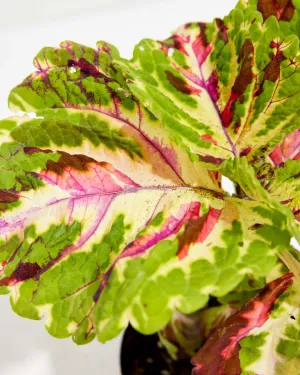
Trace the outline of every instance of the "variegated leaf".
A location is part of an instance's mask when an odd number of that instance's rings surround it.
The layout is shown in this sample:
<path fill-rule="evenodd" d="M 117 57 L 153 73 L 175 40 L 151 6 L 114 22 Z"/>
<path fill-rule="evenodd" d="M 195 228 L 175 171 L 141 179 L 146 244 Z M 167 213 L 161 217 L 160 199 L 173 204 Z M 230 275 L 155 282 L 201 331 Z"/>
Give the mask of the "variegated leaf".
<path fill-rule="evenodd" d="M 47 47 L 40 51 L 34 60 L 37 71 L 29 76 L 23 83 L 12 90 L 9 99 L 11 110 L 33 111 L 44 118 L 51 120 L 45 130 L 39 129 L 38 134 L 41 138 L 46 137 L 45 141 L 51 149 L 64 147 L 67 152 L 71 147 L 73 152 L 77 152 L 83 145 L 92 158 L 96 152 L 99 159 L 98 145 L 102 144 L 106 146 L 100 158 L 109 162 L 115 157 L 116 151 L 121 158 L 123 166 L 130 177 L 139 176 L 145 172 L 145 165 L 140 162 L 134 162 L 133 156 L 138 160 L 151 160 L 147 169 L 153 169 L 153 178 L 157 184 L 163 184 L 167 178 L 176 183 L 204 187 L 209 189 L 218 190 L 220 185 L 218 173 L 206 170 L 197 163 L 191 161 L 185 149 L 181 148 L 163 129 L 160 122 L 133 97 L 126 87 L 117 82 L 119 74 L 112 68 L 110 59 L 118 53 L 111 46 L 99 41 L 97 50 L 67 41 L 61 44 L 61 48 L 56 49 Z M 31 146 L 39 145 L 31 139 Z M 53 120 L 57 120 L 57 124 L 53 124 Z M 127 138 L 132 141 L 127 143 Z M 111 128 L 113 132 L 111 137 Z"/>
<path fill-rule="evenodd" d="M 299 307 L 292 302 L 295 291 L 291 288 L 284 294 L 293 281 L 293 274 L 289 273 L 270 283 L 254 298 L 234 314 L 229 317 L 209 338 L 193 359 L 194 368 L 193 375 L 253 375 L 297 374 L 299 369 L 299 330 L 298 323 Z M 297 298 L 299 303 L 299 294 L 295 294 Z"/>
<path fill-rule="evenodd" d="M 163 42 L 158 42 L 148 39 L 141 42 L 135 49 L 132 61 L 121 60 L 114 65 L 123 70 L 130 90 L 162 123 L 163 127 L 171 136 L 175 137 L 203 161 L 216 164 L 233 156 L 246 156 L 251 161 L 255 154 L 265 152 L 271 144 L 274 148 L 281 138 L 299 127 L 298 101 L 300 93 L 298 63 L 299 65 L 299 41 L 296 35 L 284 33 L 284 25 L 274 17 L 266 17 L 252 6 L 247 7 L 239 5 L 224 20 L 216 19 L 212 24 L 195 23 L 187 24 L 178 29 L 171 38 Z"/>
<path fill-rule="evenodd" d="M 124 136 L 122 132 L 114 128 L 114 123 L 101 122 L 97 116 L 87 115 L 85 110 L 60 109 L 47 111 L 47 119 L 13 118 L 1 122 L 0 179 L 2 213 L 0 220 L 1 293 L 13 292 L 11 298 L 13 309 L 22 316 L 38 320 L 47 315 L 46 328 L 56 337 L 72 336 L 78 344 L 89 342 L 96 334 L 102 342 L 115 336 L 131 322 L 140 332 L 149 333 L 157 331 L 167 323 L 175 307 L 186 314 L 205 306 L 210 295 L 222 297 L 232 290 L 249 274 L 257 278 L 262 277 L 272 270 L 277 261 L 277 254 L 288 246 L 291 236 L 287 230 L 285 215 L 260 202 L 228 198 L 219 191 L 197 186 L 191 187 L 180 180 L 165 159 L 158 159 L 156 154 L 147 153 L 143 138 Z"/>

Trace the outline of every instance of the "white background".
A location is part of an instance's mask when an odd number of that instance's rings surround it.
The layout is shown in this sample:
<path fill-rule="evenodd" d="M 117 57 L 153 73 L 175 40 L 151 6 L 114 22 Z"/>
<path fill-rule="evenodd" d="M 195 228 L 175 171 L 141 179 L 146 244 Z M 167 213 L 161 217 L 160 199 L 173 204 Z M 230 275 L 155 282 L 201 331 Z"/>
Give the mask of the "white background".
<path fill-rule="evenodd" d="M 211 21 L 215 16 L 222 17 L 235 6 L 236 0 L 2 0 L 0 14 L 0 118 L 10 115 L 7 105 L 7 97 L 10 89 L 21 81 L 33 71 L 32 60 L 36 53 L 44 46 L 57 46 L 62 41 L 68 39 L 94 47 L 97 40 L 105 40 L 118 46 L 123 56 L 129 58 L 134 45 L 142 38 L 164 39 L 169 36 L 170 32 L 183 23 L 191 21 Z M 119 364 L 119 350 L 121 338 L 103 345 L 95 341 L 87 346 L 79 347 L 74 344 L 71 339 L 59 340 L 53 338 L 44 330 L 43 323 L 23 319 L 14 314 L 11 310 L 7 296 L 0 296 L 0 375 L 120 375 Z"/>

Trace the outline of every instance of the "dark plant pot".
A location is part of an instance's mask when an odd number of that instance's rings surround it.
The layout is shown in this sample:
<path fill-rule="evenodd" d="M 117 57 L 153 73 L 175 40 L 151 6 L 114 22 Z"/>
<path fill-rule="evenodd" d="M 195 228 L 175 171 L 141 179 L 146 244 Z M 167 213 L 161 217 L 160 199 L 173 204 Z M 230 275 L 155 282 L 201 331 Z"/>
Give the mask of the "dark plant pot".
<path fill-rule="evenodd" d="M 173 361 L 170 357 L 165 349 L 161 345 L 157 334 L 146 336 L 139 333 L 130 326 L 126 330 L 123 339 L 121 350 L 121 367 L 122 375 L 191 375 L 192 367 L 190 360 Z"/>

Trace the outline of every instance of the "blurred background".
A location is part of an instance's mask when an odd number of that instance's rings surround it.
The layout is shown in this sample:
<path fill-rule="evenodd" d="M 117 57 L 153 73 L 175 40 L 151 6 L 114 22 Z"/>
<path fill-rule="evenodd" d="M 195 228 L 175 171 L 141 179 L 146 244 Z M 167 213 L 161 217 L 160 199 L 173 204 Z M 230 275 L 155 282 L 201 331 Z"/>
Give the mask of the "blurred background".
<path fill-rule="evenodd" d="M 10 115 L 7 105 L 7 97 L 11 88 L 20 82 L 33 71 L 32 60 L 36 53 L 44 46 L 58 46 L 61 41 L 68 39 L 93 47 L 98 40 L 105 40 L 117 46 L 124 57 L 130 58 L 134 45 L 142 38 L 164 39 L 169 36 L 170 32 L 182 24 L 191 21 L 210 21 L 215 17 L 222 17 L 234 7 L 237 0 L 97 0 L 6 0 L 1 2 L 0 25 L 0 118 Z M 43 327 L 43 323 L 22 319 L 11 311 L 8 296 L 0 296 L 0 375 L 120 375 L 119 362 L 119 353 L 121 337 L 104 345 L 96 341 L 86 346 L 78 347 L 70 340 L 58 340 L 51 337 Z"/>

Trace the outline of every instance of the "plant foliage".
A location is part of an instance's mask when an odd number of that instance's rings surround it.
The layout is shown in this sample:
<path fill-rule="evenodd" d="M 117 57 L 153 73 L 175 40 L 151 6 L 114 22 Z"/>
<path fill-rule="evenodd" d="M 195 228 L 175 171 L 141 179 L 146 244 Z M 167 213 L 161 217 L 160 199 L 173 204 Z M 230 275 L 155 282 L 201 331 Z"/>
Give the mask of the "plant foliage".
<path fill-rule="evenodd" d="M 143 40 L 136 46 L 131 61 L 121 58 L 116 48 L 105 42 L 98 42 L 95 49 L 67 41 L 58 48 L 45 47 L 34 58 L 35 71 L 10 92 L 9 101 L 11 111 L 26 113 L 0 121 L 0 293 L 10 293 L 13 311 L 24 317 L 37 320 L 46 317 L 45 327 L 56 338 L 72 337 L 77 344 L 85 344 L 97 337 L 102 343 L 115 337 L 130 324 L 145 335 L 157 332 L 169 323 L 174 312 L 190 314 L 206 307 L 210 297 L 216 297 L 228 313 L 232 299 L 248 303 L 222 323 L 220 330 L 215 330 L 194 358 L 195 374 L 203 375 L 298 374 L 300 353 L 299 338 L 300 325 L 297 265 L 287 274 L 280 257 L 287 251 L 294 253 L 289 243 L 293 237 L 299 240 L 300 200 L 300 70 L 300 2 L 296 0 L 242 0 L 227 17 L 208 23 L 190 23 L 182 26 L 165 41 Z M 230 197 L 221 187 L 222 175 L 230 178 L 236 184 L 236 194 Z M 267 286 L 253 300 L 249 299 L 268 282 Z M 29 117 L 26 112 L 36 112 L 37 118 Z"/>

